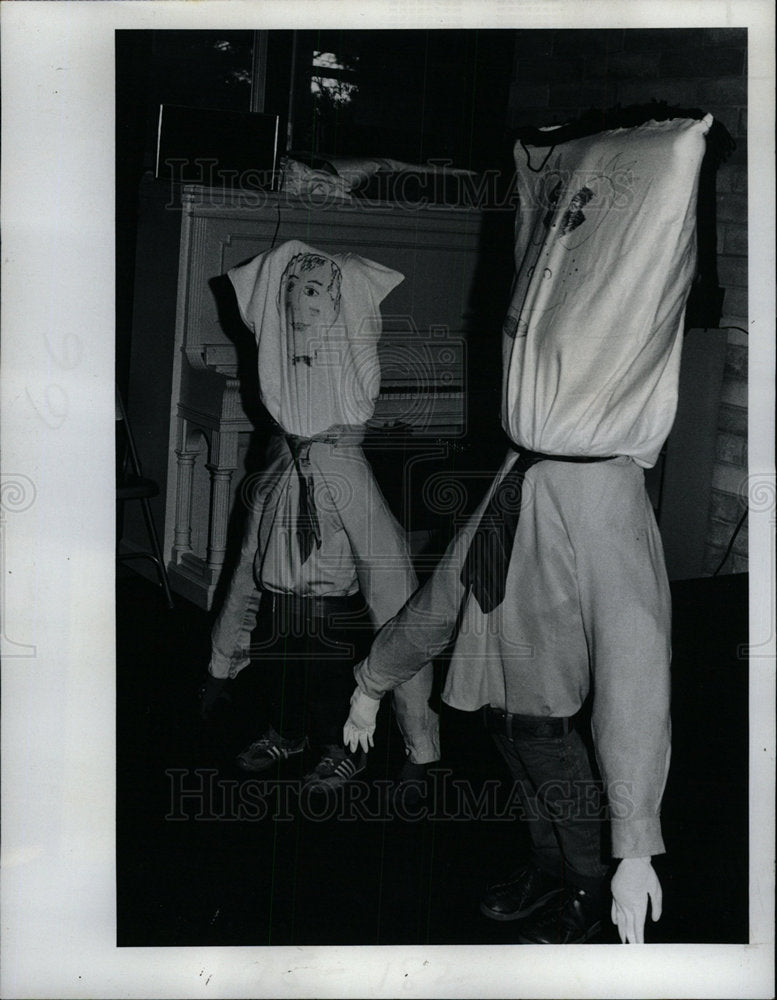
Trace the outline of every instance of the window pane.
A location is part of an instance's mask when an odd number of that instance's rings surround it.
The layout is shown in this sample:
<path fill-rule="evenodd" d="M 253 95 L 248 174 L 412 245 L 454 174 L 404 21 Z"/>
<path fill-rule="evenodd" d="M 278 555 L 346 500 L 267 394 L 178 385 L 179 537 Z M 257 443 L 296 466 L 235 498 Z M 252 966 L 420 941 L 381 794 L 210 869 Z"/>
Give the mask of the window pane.
<path fill-rule="evenodd" d="M 152 167 L 155 147 L 159 105 L 163 103 L 202 108 L 249 111 L 251 107 L 251 80 L 254 32 L 250 31 L 155 31 L 147 32 L 150 39 L 146 85 L 146 106 L 145 167 Z"/>
<path fill-rule="evenodd" d="M 158 103 L 173 103 L 205 108 L 218 108 L 230 110 L 250 110 L 253 31 L 175 31 L 153 31 L 152 53 L 155 99 Z"/>
<path fill-rule="evenodd" d="M 297 31 L 296 36 L 292 147 L 300 153 L 324 156 L 385 156 L 418 163 L 433 159 L 450 161 L 454 166 L 478 169 L 487 165 L 494 145 L 503 136 L 514 39 L 513 31 Z"/>

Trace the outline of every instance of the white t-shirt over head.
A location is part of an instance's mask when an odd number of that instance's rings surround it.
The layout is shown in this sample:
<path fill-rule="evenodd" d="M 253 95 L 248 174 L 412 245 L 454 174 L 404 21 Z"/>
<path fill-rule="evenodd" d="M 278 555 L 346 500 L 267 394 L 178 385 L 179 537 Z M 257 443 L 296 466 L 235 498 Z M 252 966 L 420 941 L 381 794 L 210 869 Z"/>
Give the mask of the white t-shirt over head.
<path fill-rule="evenodd" d="M 382 330 L 380 303 L 404 278 L 400 273 L 355 254 L 330 254 L 313 248 L 300 241 L 292 239 L 229 271 L 243 321 L 254 333 L 257 342 L 260 397 L 269 413 L 287 433 L 308 438 L 339 425 L 362 425 L 371 417 L 381 383 L 377 346 Z"/>
<path fill-rule="evenodd" d="M 519 202 L 515 241 L 516 278 L 503 331 L 503 427 L 517 446 L 552 454 L 598 457 L 627 454 L 644 468 L 654 465 L 675 417 L 684 311 L 696 265 L 696 205 L 699 173 L 712 116 L 699 120 L 677 119 L 603 132 L 548 147 L 514 146 Z"/>

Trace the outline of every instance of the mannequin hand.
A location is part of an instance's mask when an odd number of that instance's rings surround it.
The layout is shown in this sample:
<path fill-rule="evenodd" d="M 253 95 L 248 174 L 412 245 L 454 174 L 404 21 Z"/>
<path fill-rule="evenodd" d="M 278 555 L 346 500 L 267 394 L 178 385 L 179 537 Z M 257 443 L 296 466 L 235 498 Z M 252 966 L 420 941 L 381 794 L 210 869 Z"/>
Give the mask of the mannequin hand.
<path fill-rule="evenodd" d="M 381 702 L 368 696 L 357 686 L 350 700 L 351 709 L 343 730 L 343 742 L 353 753 L 359 744 L 363 751 L 367 752 L 369 747 L 373 747 L 373 735 L 375 730 L 377 713 Z"/>
<path fill-rule="evenodd" d="M 649 858 L 621 859 L 611 883 L 613 901 L 611 911 L 611 920 L 617 925 L 621 943 L 644 943 L 644 927 L 649 897 L 651 904 L 651 915 L 654 922 L 660 919 L 662 908 L 662 888 Z"/>

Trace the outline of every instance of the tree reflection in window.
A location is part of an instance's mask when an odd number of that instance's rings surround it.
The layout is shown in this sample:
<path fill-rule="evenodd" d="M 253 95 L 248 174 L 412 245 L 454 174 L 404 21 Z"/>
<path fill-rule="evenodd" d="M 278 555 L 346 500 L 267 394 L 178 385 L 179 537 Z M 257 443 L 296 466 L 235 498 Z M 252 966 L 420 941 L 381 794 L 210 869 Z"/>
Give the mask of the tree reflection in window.
<path fill-rule="evenodd" d="M 356 73 L 358 66 L 358 57 L 352 57 L 349 65 L 334 53 L 313 51 L 312 67 L 325 69 L 329 75 L 325 76 L 315 74 L 311 76 L 311 91 L 317 104 L 321 106 L 328 104 L 336 106 L 349 103 L 358 91 L 358 85 L 348 79 L 348 75 Z"/>

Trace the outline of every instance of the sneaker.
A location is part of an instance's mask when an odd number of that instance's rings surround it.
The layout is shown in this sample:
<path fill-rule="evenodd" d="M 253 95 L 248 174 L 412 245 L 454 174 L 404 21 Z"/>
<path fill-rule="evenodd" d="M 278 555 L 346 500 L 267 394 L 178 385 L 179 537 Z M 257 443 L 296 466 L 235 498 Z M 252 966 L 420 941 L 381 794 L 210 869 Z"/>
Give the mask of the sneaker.
<path fill-rule="evenodd" d="M 362 750 L 352 753 L 343 747 L 331 746 L 326 748 L 324 755 L 311 773 L 305 776 L 303 780 L 303 789 L 324 792 L 338 789 L 366 769 L 366 755 Z"/>
<path fill-rule="evenodd" d="M 601 929 L 601 908 L 593 897 L 583 890 L 568 887 L 548 902 L 521 926 L 518 938 L 519 942 L 525 944 L 572 944 L 585 943 L 598 935 Z"/>
<path fill-rule="evenodd" d="M 261 772 L 279 763 L 301 754 L 305 748 L 307 741 L 306 736 L 299 740 L 290 740 L 281 736 L 271 728 L 262 736 L 243 750 L 236 758 L 237 765 L 243 770 L 253 772 Z"/>
<path fill-rule="evenodd" d="M 398 776 L 398 784 L 412 783 L 425 784 L 428 778 L 428 774 L 430 763 L 418 764 L 411 762 L 408 757 L 405 761 Z"/>
<path fill-rule="evenodd" d="M 231 700 L 231 687 L 233 682 L 228 678 L 218 678 L 208 675 L 199 688 L 197 693 L 200 717 L 204 722 L 211 722 L 224 712 Z"/>
<path fill-rule="evenodd" d="M 489 885 L 481 901 L 480 908 L 482 913 L 491 919 L 503 921 L 509 921 L 526 917 L 553 898 L 560 895 L 562 891 L 561 885 L 542 870 L 534 865 L 527 865 L 505 879 Z"/>

